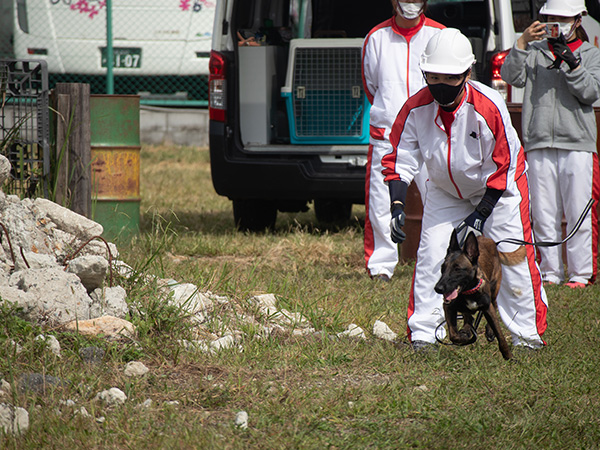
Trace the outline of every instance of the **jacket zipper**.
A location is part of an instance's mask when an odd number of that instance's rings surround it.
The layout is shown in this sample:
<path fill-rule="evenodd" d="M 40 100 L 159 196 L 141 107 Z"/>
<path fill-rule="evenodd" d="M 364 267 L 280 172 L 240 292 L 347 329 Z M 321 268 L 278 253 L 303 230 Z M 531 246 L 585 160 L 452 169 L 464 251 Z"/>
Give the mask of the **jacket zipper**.
<path fill-rule="evenodd" d="M 462 195 L 459 188 L 456 183 L 453 176 L 451 166 L 451 156 L 452 152 L 451 137 L 451 127 L 447 130 L 438 124 L 438 117 L 442 124 L 444 125 L 442 120 L 440 116 L 440 110 L 438 106 L 438 112 L 435 121 L 436 125 L 446 134 L 447 138 L 447 161 L 448 175 L 450 180 L 452 184 L 455 188 L 458 195 L 460 199 L 464 199 Z"/>

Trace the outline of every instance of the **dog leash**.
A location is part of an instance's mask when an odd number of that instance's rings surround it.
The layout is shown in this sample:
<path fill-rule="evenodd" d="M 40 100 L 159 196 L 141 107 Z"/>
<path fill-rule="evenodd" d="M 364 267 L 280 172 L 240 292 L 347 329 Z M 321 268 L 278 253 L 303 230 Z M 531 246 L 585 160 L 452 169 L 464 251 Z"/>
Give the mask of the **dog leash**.
<path fill-rule="evenodd" d="M 530 245 L 540 247 L 550 247 L 560 245 L 566 242 L 574 236 L 581 226 L 584 220 L 591 208 L 594 202 L 594 198 L 591 198 L 584 209 L 577 222 L 572 230 L 562 241 L 556 242 L 530 242 L 513 238 L 504 239 L 496 243 L 496 245 L 503 243 L 507 243 L 519 245 Z"/>
<path fill-rule="evenodd" d="M 436 327 L 435 336 L 437 342 L 443 345 L 450 346 L 464 346 L 473 344 L 478 338 L 477 329 L 481 321 L 483 313 L 482 311 L 478 311 L 473 324 L 472 328 L 475 339 L 471 344 L 456 344 L 451 342 L 449 343 L 445 342 L 438 337 L 438 330 L 446 324 L 446 320 L 444 320 Z M 456 320 L 462 319 L 462 316 L 458 316 Z"/>

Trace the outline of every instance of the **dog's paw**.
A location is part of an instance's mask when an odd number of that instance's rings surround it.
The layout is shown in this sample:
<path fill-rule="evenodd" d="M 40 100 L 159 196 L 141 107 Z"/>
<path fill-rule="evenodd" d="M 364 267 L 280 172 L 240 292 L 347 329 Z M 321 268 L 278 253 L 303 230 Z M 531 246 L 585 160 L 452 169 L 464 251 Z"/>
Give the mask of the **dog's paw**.
<path fill-rule="evenodd" d="M 461 329 L 458 333 L 458 337 L 456 341 L 456 343 L 458 343 L 462 345 L 467 345 L 471 344 L 475 342 L 477 338 L 476 334 L 473 331 L 471 327 L 466 327 Z"/>
<path fill-rule="evenodd" d="M 485 334 L 486 338 L 488 342 L 492 342 L 494 341 L 496 337 L 492 329 L 489 325 L 486 325 Z"/>

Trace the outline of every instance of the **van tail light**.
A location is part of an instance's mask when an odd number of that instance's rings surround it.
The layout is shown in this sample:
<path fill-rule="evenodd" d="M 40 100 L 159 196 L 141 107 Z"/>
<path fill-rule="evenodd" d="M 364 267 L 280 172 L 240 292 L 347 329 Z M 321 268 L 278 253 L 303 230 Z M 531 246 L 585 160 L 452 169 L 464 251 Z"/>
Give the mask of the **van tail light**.
<path fill-rule="evenodd" d="M 225 122 L 226 116 L 226 103 L 227 99 L 226 94 L 226 64 L 224 56 L 220 52 L 211 51 L 209 63 L 209 119 L 221 122 Z"/>
<path fill-rule="evenodd" d="M 512 92 L 511 86 L 502 80 L 500 73 L 502 65 L 504 62 L 510 50 L 506 50 L 497 53 L 492 56 L 491 61 L 490 67 L 491 73 L 491 86 L 496 90 L 502 94 L 506 102 L 511 102 Z"/>

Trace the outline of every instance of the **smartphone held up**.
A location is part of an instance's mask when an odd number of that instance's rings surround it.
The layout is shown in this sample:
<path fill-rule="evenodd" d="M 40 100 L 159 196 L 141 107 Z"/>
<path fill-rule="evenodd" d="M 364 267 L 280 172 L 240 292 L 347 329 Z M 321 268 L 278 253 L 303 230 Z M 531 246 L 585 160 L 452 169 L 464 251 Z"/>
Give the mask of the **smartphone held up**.
<path fill-rule="evenodd" d="M 545 32 L 544 37 L 547 38 L 557 38 L 559 37 L 561 32 L 560 29 L 560 23 L 558 22 L 548 22 L 546 23 L 541 23 L 541 25 L 544 25 Z"/>

